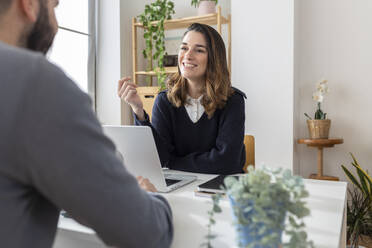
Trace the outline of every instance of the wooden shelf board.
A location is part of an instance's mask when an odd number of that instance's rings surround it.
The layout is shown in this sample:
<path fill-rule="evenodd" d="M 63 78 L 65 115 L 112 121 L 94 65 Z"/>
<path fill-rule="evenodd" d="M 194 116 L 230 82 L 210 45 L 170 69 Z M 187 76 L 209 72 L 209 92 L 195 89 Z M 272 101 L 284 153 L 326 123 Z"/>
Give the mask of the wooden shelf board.
<path fill-rule="evenodd" d="M 312 174 L 308 177 L 311 179 L 324 180 L 335 181 L 339 181 L 339 178 L 338 177 L 330 176 L 323 175 L 319 176 L 318 174 Z"/>
<path fill-rule="evenodd" d="M 167 20 L 164 21 L 164 29 L 167 30 L 173 29 L 186 28 L 191 24 L 196 22 L 209 25 L 217 25 L 217 13 L 212 13 L 214 14 L 210 14 L 201 16 L 196 16 L 183 18 Z M 224 18 L 226 17 L 221 17 L 221 23 L 224 24 L 228 23 L 228 19 Z M 143 28 L 143 24 L 139 22 L 135 23 L 135 26 Z M 151 23 L 155 26 L 158 22 L 159 21 L 155 21 Z"/>
<path fill-rule="evenodd" d="M 142 95 L 153 94 L 157 95 L 159 92 L 159 86 L 141 86 L 136 88 L 138 93 L 138 94 Z"/>
<path fill-rule="evenodd" d="M 343 143 L 343 139 L 341 138 L 330 138 L 328 139 L 298 139 L 297 143 L 298 142 L 300 144 L 305 144 L 313 146 L 332 146 L 337 144 L 341 144 Z"/>
<path fill-rule="evenodd" d="M 156 71 L 138 71 L 134 73 L 137 75 L 143 75 L 156 76 Z M 165 73 L 168 74 L 172 74 L 177 72 L 178 71 L 178 67 L 176 66 L 174 67 L 165 67 Z"/>

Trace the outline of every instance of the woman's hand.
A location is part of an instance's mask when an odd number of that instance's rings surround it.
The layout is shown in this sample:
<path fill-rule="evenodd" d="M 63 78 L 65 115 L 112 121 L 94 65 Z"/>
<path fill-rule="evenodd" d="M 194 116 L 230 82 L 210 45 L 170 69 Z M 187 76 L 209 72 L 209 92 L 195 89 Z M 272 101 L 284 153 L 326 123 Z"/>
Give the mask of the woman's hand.
<path fill-rule="evenodd" d="M 146 178 L 140 177 L 142 176 L 138 176 L 136 177 L 139 185 L 142 189 L 147 191 L 150 192 L 157 192 L 157 190 L 153 184 Z"/>
<path fill-rule="evenodd" d="M 133 111 L 136 115 L 139 120 L 142 121 L 145 119 L 144 115 L 143 104 L 138 94 L 136 89 L 138 86 L 130 81 L 130 77 L 125 77 L 121 79 L 120 79 L 118 83 L 118 96 L 131 106 L 131 107 Z"/>

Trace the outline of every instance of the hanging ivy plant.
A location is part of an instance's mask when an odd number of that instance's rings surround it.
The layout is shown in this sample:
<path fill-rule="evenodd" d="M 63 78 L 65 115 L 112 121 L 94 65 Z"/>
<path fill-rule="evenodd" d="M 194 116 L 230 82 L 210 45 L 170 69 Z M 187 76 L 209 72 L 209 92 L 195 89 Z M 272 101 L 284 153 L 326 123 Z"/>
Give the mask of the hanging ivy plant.
<path fill-rule="evenodd" d="M 166 76 L 164 67 L 163 63 L 165 52 L 165 44 L 164 25 L 164 21 L 171 19 L 171 15 L 175 13 L 174 8 L 174 3 L 169 0 L 157 0 L 149 5 L 145 5 L 145 9 L 143 13 L 138 17 L 143 24 L 144 28 L 145 50 L 144 48 L 143 53 L 144 58 L 148 60 L 147 70 L 151 70 L 153 67 L 152 63 L 152 59 L 157 62 L 157 67 L 156 72 L 159 86 L 161 90 L 165 89 L 165 82 Z M 154 21 L 158 21 L 156 25 L 153 24 Z M 152 55 L 153 48 L 155 48 L 155 51 Z"/>

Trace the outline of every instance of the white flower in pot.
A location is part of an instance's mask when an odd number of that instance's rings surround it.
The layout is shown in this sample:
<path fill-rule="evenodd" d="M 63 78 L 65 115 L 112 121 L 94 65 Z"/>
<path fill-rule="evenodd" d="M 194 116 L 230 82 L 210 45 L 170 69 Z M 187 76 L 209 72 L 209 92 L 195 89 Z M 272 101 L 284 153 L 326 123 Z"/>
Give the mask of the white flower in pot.
<path fill-rule="evenodd" d="M 317 109 L 314 115 L 314 119 L 313 119 L 306 113 L 303 114 L 308 118 L 307 122 L 310 136 L 313 139 L 324 139 L 328 138 L 331 121 L 331 120 L 327 119 L 327 113 L 324 113 L 322 109 L 321 108 L 321 103 L 323 102 L 325 95 L 329 93 L 328 85 L 328 81 L 324 79 L 322 79 L 316 86 L 316 90 L 313 94 L 312 99 L 317 102 Z"/>

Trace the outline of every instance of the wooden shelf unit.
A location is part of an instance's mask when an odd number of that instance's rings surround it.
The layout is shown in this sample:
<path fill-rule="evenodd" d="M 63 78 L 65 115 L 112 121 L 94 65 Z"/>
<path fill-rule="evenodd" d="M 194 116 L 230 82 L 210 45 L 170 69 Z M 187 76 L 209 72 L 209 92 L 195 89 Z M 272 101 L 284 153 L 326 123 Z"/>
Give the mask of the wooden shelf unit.
<path fill-rule="evenodd" d="M 226 24 L 230 21 L 226 18 L 222 16 L 220 18 L 217 11 L 216 13 L 200 16 L 187 17 L 183 18 L 167 20 L 164 23 L 164 27 L 166 30 L 177 29 L 186 28 L 193 23 L 197 22 L 209 25 L 218 25 L 218 21 L 216 20 L 220 20 L 221 24 Z M 143 24 L 138 22 L 134 24 L 134 25 L 138 27 L 142 27 L 143 29 Z M 157 25 L 158 21 L 155 21 L 151 23 L 154 25 Z"/>
<path fill-rule="evenodd" d="M 151 71 L 136 71 L 135 74 L 138 75 L 145 75 L 156 76 L 156 72 L 158 69 L 157 67 L 155 70 Z M 177 72 L 178 68 L 179 67 L 176 66 L 172 67 L 165 67 L 165 73 L 168 74 L 172 74 Z"/>
<path fill-rule="evenodd" d="M 183 18 L 167 20 L 164 23 L 164 29 L 166 30 L 187 28 L 191 24 L 196 22 L 209 25 L 217 25 L 217 30 L 221 35 L 222 31 L 222 24 L 228 24 L 228 43 L 227 47 L 228 57 L 228 62 L 229 70 L 231 67 L 231 14 L 226 18 L 221 15 L 221 7 L 217 5 L 217 11 L 216 13 L 200 16 L 187 17 Z M 138 75 L 156 76 L 156 70 L 144 71 L 139 71 L 137 65 L 138 58 L 137 43 L 137 28 L 144 28 L 142 23 L 136 21 L 136 18 L 132 18 L 132 56 L 133 60 L 132 62 L 133 70 L 132 79 L 134 83 L 138 84 Z M 165 74 L 172 74 L 177 72 L 177 67 L 165 67 Z M 156 20 L 153 24 L 154 25 L 158 24 Z"/>

